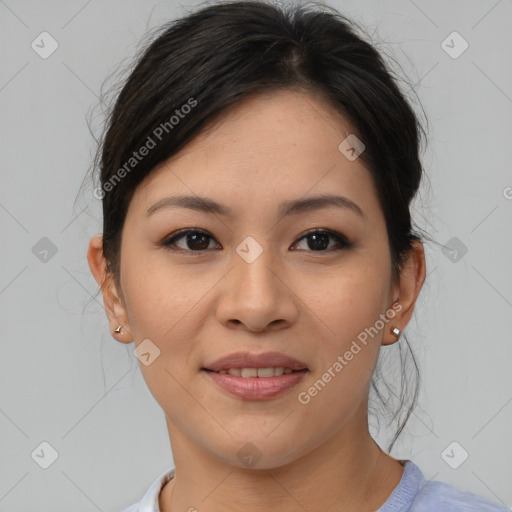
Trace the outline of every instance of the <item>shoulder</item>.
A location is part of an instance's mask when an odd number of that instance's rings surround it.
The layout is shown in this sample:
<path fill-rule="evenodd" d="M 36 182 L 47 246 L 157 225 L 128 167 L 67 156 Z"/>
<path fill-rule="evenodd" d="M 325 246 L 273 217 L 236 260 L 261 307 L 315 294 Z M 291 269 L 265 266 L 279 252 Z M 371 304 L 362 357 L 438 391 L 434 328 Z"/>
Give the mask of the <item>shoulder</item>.
<path fill-rule="evenodd" d="M 138 512 L 139 503 L 134 503 L 136 504 L 133 504 L 127 508 L 126 508 L 121 512 Z"/>
<path fill-rule="evenodd" d="M 448 484 L 438 481 L 434 481 L 426 484 L 419 492 L 411 504 L 410 512 L 430 512 L 433 510 L 441 510 L 444 512 L 509 512 L 509 509 L 495 502 L 489 500 L 481 496 L 468 491 L 463 491 Z"/>
<path fill-rule="evenodd" d="M 165 484 L 174 477 L 175 468 L 171 466 L 171 468 L 162 473 L 151 483 L 139 502 L 133 504 L 121 511 L 123 512 L 160 512 L 159 505 L 159 499 L 160 493 Z"/>
<path fill-rule="evenodd" d="M 438 510 L 444 512 L 511 512 L 505 506 L 474 493 L 461 490 L 449 484 L 439 481 L 428 481 L 422 476 L 418 490 L 411 503 L 411 505 L 407 512 L 432 512 Z"/>

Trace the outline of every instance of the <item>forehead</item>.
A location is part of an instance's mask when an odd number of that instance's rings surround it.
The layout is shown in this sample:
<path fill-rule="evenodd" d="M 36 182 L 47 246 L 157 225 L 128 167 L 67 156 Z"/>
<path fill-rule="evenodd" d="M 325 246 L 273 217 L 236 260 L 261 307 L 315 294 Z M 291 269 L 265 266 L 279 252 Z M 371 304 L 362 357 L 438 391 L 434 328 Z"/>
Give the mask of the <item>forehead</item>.
<path fill-rule="evenodd" d="M 253 205 L 258 208 L 273 208 L 274 203 L 313 195 L 339 193 L 361 204 L 364 211 L 375 206 L 376 197 L 373 181 L 362 159 L 349 160 L 338 147 L 354 132 L 350 123 L 325 100 L 319 95 L 289 90 L 285 90 L 253 96 L 233 106 L 185 146 L 180 152 L 158 166 L 139 186 L 133 198 L 134 208 L 146 210 L 166 195 L 174 193 L 212 197 L 230 203 L 235 211 Z"/>

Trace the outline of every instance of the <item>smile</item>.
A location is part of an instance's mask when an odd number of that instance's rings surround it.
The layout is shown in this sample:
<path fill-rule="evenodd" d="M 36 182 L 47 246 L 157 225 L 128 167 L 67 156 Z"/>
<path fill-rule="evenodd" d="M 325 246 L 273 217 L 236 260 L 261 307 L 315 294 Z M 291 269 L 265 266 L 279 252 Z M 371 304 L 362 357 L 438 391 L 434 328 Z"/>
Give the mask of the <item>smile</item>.
<path fill-rule="evenodd" d="M 274 368 L 235 368 L 227 370 L 213 371 L 204 369 L 202 370 L 219 388 L 233 396 L 249 400 L 265 400 L 277 397 L 288 391 L 299 383 L 304 377 L 308 373 L 308 369 L 298 370 L 285 369 L 282 367 Z M 239 375 L 234 374 L 230 372 L 239 373 Z"/>
<path fill-rule="evenodd" d="M 289 368 L 277 367 L 268 367 L 266 368 L 233 368 L 220 370 L 215 373 L 226 374 L 245 378 L 266 377 L 273 377 L 291 373 L 295 371 Z"/>

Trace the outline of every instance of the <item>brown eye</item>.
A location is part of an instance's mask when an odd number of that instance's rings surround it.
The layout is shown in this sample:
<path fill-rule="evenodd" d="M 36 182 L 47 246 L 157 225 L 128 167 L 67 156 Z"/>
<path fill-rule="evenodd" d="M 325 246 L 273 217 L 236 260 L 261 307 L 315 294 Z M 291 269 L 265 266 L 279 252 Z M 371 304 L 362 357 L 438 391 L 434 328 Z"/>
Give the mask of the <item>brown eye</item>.
<path fill-rule="evenodd" d="M 190 252 L 198 252 L 207 250 L 213 237 L 204 231 L 188 229 L 180 231 L 164 241 L 162 245 L 171 249 L 176 250 L 180 250 Z M 183 238 L 182 246 L 177 245 L 177 242 L 182 240 Z M 178 247 L 176 249 L 172 246 Z"/>
<path fill-rule="evenodd" d="M 338 246 L 338 249 L 334 248 L 334 250 L 338 250 L 352 247 L 349 241 L 341 234 L 328 230 L 315 230 L 308 233 L 297 241 L 307 240 L 307 248 L 314 252 L 330 252 L 333 248 L 329 247 L 330 239 L 334 240 Z"/>

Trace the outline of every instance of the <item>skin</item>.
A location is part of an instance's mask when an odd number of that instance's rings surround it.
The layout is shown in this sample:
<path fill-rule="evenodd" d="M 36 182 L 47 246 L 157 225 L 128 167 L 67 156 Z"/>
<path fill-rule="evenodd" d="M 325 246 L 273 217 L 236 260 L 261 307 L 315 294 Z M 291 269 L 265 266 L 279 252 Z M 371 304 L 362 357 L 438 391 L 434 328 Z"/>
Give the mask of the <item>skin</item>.
<path fill-rule="evenodd" d="M 391 328 L 406 328 L 425 278 L 425 252 L 420 242 L 414 244 L 397 282 L 393 282 L 386 226 L 371 176 L 360 157 L 350 162 L 337 147 L 353 131 L 347 121 L 318 94 L 287 90 L 248 98 L 224 114 L 218 122 L 153 171 L 137 189 L 130 204 L 122 236 L 119 286 L 107 272 L 99 234 L 91 239 L 88 252 L 89 266 L 102 291 L 111 332 L 120 324 L 124 329 L 114 336 L 119 342 L 139 344 L 148 337 L 161 353 L 150 365 L 139 364 L 145 381 L 165 413 L 177 475 L 162 489 L 159 508 L 164 512 L 194 509 L 202 511 L 374 511 L 384 503 L 403 476 L 403 465 L 380 449 L 369 433 L 367 419 L 367 394 L 381 347 L 398 341 Z M 247 400 L 227 394 L 199 369 L 220 357 L 242 349 L 257 353 L 276 350 L 302 361 L 310 370 L 298 385 L 274 399 L 261 401 Z M 402 308 L 354 357 L 307 405 L 298 402 L 298 394 L 313 385 L 361 333 L 397 302 Z M 280 202 L 322 194 L 340 194 L 360 205 L 364 218 L 349 209 L 330 206 L 277 219 Z M 162 198 L 183 193 L 208 197 L 233 209 L 233 218 L 177 207 L 161 209 L 146 217 L 146 210 Z M 328 247 L 318 250 L 306 232 L 316 227 L 342 234 L 354 245 L 341 249 L 334 237 L 324 239 Z M 175 252 L 159 243 L 184 227 L 205 230 L 211 238 L 187 243 L 186 235 L 175 242 Z M 264 250 L 250 265 L 235 250 L 250 235 Z M 256 466 L 248 467 L 236 455 L 247 442 L 253 443 L 261 457 Z"/>

